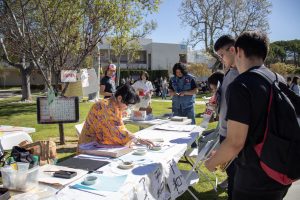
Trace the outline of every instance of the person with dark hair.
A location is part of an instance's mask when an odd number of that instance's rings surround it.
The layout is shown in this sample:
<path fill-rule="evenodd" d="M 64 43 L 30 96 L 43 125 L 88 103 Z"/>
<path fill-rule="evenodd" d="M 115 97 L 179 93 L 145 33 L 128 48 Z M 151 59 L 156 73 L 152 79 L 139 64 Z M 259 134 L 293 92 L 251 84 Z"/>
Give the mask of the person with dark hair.
<path fill-rule="evenodd" d="M 290 87 L 292 79 L 290 78 L 292 77 L 287 77 L 287 85 Z"/>
<path fill-rule="evenodd" d="M 209 86 L 209 88 L 213 91 L 211 92 L 216 92 L 218 85 L 222 85 L 223 80 L 224 76 L 224 73 L 219 71 L 216 72 L 215 72 L 207 79 Z"/>
<path fill-rule="evenodd" d="M 215 72 L 207 79 L 209 87 L 213 94 L 208 103 L 209 105 L 214 107 L 217 111 L 220 101 L 220 94 L 219 89 L 223 81 L 224 75 L 224 73 L 219 71 Z"/>
<path fill-rule="evenodd" d="M 295 78 L 294 76 L 290 86 L 290 89 L 299 96 L 300 96 L 300 89 L 298 81 L 299 83 L 299 77 L 295 76 Z"/>
<path fill-rule="evenodd" d="M 137 81 L 132 85 L 135 90 L 138 94 L 140 98 L 141 102 L 137 104 L 134 106 L 141 110 L 145 110 L 149 112 L 146 113 L 149 114 L 151 109 L 148 107 L 150 107 L 151 99 L 153 92 L 154 89 L 153 88 L 151 81 L 149 81 L 149 76 L 147 72 L 143 70 L 140 76 L 140 80 Z"/>
<path fill-rule="evenodd" d="M 173 68 L 173 72 L 174 76 L 170 79 L 169 88 L 169 93 L 172 98 L 172 111 L 174 114 L 174 116 L 183 116 L 187 117 L 192 120 L 192 124 L 195 124 L 195 115 L 194 111 L 195 95 L 197 94 L 198 90 L 194 77 L 188 74 L 185 64 L 181 63 L 176 63 Z"/>
<path fill-rule="evenodd" d="M 223 142 L 227 135 L 227 122 L 226 117 L 227 107 L 225 95 L 228 87 L 234 80 L 239 74 L 235 64 L 235 50 L 234 43 L 235 45 L 235 40 L 232 36 L 228 35 L 222 35 L 216 42 L 214 46 L 214 50 L 219 57 L 223 65 L 225 75 L 222 83 L 218 90 L 217 94 L 218 98 L 219 114 L 219 130 L 220 143 Z M 227 167 L 226 172 L 228 177 L 227 181 L 228 189 L 227 191 L 228 195 L 228 200 L 232 200 L 232 193 L 234 181 L 235 165 L 234 161 Z M 219 185 L 222 186 L 226 185 L 226 181 Z"/>
<path fill-rule="evenodd" d="M 151 141 L 135 137 L 134 135 L 127 130 L 122 120 L 122 113 L 127 109 L 128 105 L 133 105 L 139 102 L 140 100 L 133 87 L 128 84 L 124 84 L 126 85 L 121 86 L 112 97 L 99 101 L 93 105 L 89 112 L 84 124 L 79 140 L 78 145 L 96 141 L 100 144 L 111 145 L 129 145 L 133 142 L 136 143 L 140 143 L 145 145 L 152 146 L 153 144 Z"/>
<path fill-rule="evenodd" d="M 226 163 L 237 156 L 232 199 L 237 200 L 265 200 L 269 199 L 276 200 L 282 200 L 286 193 L 290 185 L 282 185 L 268 176 L 261 167 L 259 158 L 254 150 L 254 146 L 263 140 L 267 117 L 270 92 L 270 83 L 263 77 L 251 71 L 255 69 L 264 72 L 271 80 L 275 77 L 274 73 L 264 66 L 264 62 L 268 51 L 268 39 L 265 34 L 258 32 L 247 32 L 242 33 L 237 39 L 235 43 L 235 63 L 240 74 L 229 86 L 226 93 L 226 97 L 228 109 L 226 117 L 227 121 L 227 136 L 214 155 L 209 158 L 205 163 L 206 167 L 211 171 L 215 170 L 216 166 Z M 277 74 L 279 81 L 285 83 L 283 77 Z"/>
<path fill-rule="evenodd" d="M 108 98 L 112 96 L 116 90 L 115 82 L 112 78 L 114 75 L 116 71 L 116 66 L 113 64 L 109 64 L 105 72 L 105 76 L 101 79 L 100 84 L 100 94 L 104 96 L 104 98 Z"/>

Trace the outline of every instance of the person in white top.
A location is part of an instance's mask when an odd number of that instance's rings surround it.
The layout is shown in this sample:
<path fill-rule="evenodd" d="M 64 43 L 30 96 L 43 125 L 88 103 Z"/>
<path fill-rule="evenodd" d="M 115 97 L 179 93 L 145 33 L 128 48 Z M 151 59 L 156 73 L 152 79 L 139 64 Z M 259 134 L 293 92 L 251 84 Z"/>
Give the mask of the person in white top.
<path fill-rule="evenodd" d="M 149 80 L 149 76 L 147 72 L 143 70 L 140 76 L 140 80 L 137 81 L 132 85 L 135 90 L 139 96 L 140 98 L 140 103 L 136 104 L 136 106 L 135 107 L 141 110 L 145 110 L 150 107 L 151 97 L 153 93 L 153 88 L 152 84 Z M 147 112 L 150 113 L 150 111 Z"/>
<path fill-rule="evenodd" d="M 290 86 L 290 89 L 294 92 L 299 96 L 300 96 L 300 87 L 298 83 L 299 77 L 295 76 L 295 78 L 294 76 Z"/>

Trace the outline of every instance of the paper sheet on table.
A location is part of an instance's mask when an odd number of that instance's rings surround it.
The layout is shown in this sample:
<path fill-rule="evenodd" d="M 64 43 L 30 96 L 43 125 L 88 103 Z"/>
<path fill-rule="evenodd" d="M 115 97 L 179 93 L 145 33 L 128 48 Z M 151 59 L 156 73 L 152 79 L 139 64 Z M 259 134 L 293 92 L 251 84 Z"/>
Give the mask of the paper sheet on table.
<path fill-rule="evenodd" d="M 93 192 L 97 193 L 102 191 L 113 192 L 117 192 L 124 183 L 127 177 L 127 175 L 117 176 L 109 176 L 101 175 L 94 173 L 92 173 L 83 177 L 78 181 L 76 181 L 76 183 L 71 185 L 70 187 L 74 189 L 85 190 L 90 191 L 88 192 Z M 96 183 L 92 185 L 88 186 L 82 184 L 83 181 L 86 176 L 96 176 L 97 178 Z"/>
<path fill-rule="evenodd" d="M 173 131 L 186 132 L 190 132 L 197 126 L 195 125 L 184 125 L 168 124 L 161 124 L 163 125 L 159 125 L 154 128 L 157 129 L 162 130 Z"/>
<path fill-rule="evenodd" d="M 38 179 L 39 182 L 41 182 L 54 185 L 59 185 L 63 186 L 68 184 L 81 177 L 88 173 L 87 171 L 83 170 L 70 168 L 61 166 L 51 165 L 48 164 L 40 167 L 40 171 Z M 77 172 L 77 175 L 74 177 L 70 179 L 66 179 L 54 177 L 52 176 L 54 172 L 43 172 L 46 171 L 59 171 L 57 170 L 75 171 Z"/>

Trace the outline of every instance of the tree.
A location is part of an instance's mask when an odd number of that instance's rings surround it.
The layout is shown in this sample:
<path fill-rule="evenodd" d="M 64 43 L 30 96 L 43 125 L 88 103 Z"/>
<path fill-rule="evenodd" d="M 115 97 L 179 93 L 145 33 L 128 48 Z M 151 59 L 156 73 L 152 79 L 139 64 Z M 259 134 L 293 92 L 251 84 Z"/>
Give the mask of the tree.
<path fill-rule="evenodd" d="M 226 11 L 226 1 L 220 0 L 183 0 L 181 5 L 180 16 L 183 24 L 187 25 L 191 27 L 191 34 L 190 39 L 188 42 L 194 46 L 203 41 L 205 45 L 205 51 L 209 51 L 209 50 L 213 49 L 214 39 L 223 29 L 228 15 Z"/>
<path fill-rule="evenodd" d="M 21 100 L 31 100 L 30 80 L 30 76 L 33 69 L 35 65 L 33 61 L 30 57 L 28 51 L 25 50 L 27 45 L 28 37 L 27 31 L 25 27 L 26 25 L 25 16 L 30 12 L 34 11 L 36 9 L 30 5 L 28 1 L 24 2 L 21 1 L 11 2 L 4 0 L 0 2 L 0 35 L 2 36 L 0 40 L 2 52 L 1 55 L 3 61 L 12 66 L 20 70 L 22 79 L 22 96 Z"/>
<path fill-rule="evenodd" d="M 287 63 L 291 63 L 295 66 L 300 66 L 300 40 L 290 40 L 288 41 L 276 41 L 270 44 L 270 48 L 267 59 L 267 63 L 270 64 L 278 62 Z"/>
<path fill-rule="evenodd" d="M 146 6 L 142 2 L 144 1 L 134 1 L 120 0 L 119 5 L 119 12 L 122 13 L 119 18 L 117 23 L 113 30 L 109 41 L 112 47 L 114 55 L 116 56 L 117 62 L 117 85 L 119 85 L 120 77 L 120 67 L 121 57 L 130 55 L 129 59 L 134 59 L 136 54 L 133 52 L 137 52 L 140 48 L 139 39 L 144 37 L 150 33 L 150 32 L 156 28 L 157 24 L 153 21 L 147 22 L 143 22 L 143 17 L 147 15 L 148 12 L 153 12 L 157 10 L 160 1 L 153 1 L 153 3 Z"/>
<path fill-rule="evenodd" d="M 189 64 L 187 68 L 189 72 L 189 73 L 193 74 L 195 76 L 200 77 L 207 76 L 211 75 L 212 72 L 211 71 L 208 67 L 207 64 L 190 64 L 190 66 Z"/>
<path fill-rule="evenodd" d="M 245 31 L 251 31 L 258 30 L 264 32 L 268 32 L 269 29 L 268 16 L 271 12 L 271 8 L 272 4 L 267 0 L 235 0 L 231 1 L 228 1 L 229 5 L 228 7 L 229 15 L 229 32 L 232 32 L 234 35 L 236 37 Z"/>
<path fill-rule="evenodd" d="M 274 72 L 278 73 L 282 75 L 286 75 L 292 73 L 293 73 L 293 71 L 295 67 L 291 65 L 283 63 L 274 63 L 276 64 L 271 64 L 270 67 L 270 69 Z"/>
<path fill-rule="evenodd" d="M 269 46 L 269 50 L 266 61 L 267 65 L 271 65 L 269 64 L 274 63 L 281 62 L 281 63 L 285 62 L 286 58 L 286 53 L 284 47 L 280 46 L 275 43 L 271 43 Z"/>
<path fill-rule="evenodd" d="M 257 30 L 266 31 L 269 29 L 267 17 L 270 12 L 271 3 L 267 0 L 235 0 L 231 1 L 227 0 L 183 0 L 181 5 L 180 16 L 183 24 L 191 27 L 190 43 L 194 46 L 200 42 L 204 42 L 206 52 L 212 51 L 213 49 L 214 40 L 222 34 L 231 33 L 237 36 L 242 32 L 246 30 Z"/>

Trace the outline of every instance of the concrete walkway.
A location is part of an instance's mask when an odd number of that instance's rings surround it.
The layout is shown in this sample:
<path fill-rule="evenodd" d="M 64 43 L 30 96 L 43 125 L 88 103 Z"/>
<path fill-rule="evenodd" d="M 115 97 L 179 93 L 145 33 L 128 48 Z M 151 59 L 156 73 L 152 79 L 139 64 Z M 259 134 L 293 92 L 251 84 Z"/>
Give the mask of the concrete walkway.
<path fill-rule="evenodd" d="M 300 199 L 300 180 L 295 182 L 294 182 L 291 187 L 290 187 L 288 192 L 284 199 L 285 200 L 295 200 Z"/>
<path fill-rule="evenodd" d="M 167 98 L 167 100 L 159 99 L 153 99 L 150 101 L 155 102 L 172 102 L 172 100 L 168 100 Z M 198 105 L 204 105 L 208 102 L 202 101 L 196 101 L 195 104 Z"/>

